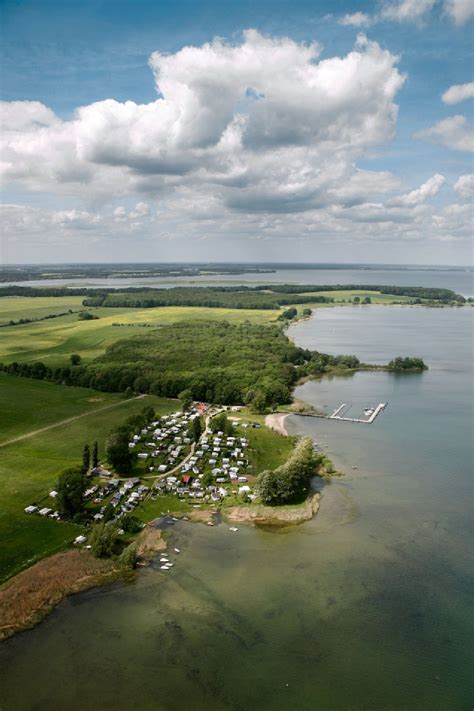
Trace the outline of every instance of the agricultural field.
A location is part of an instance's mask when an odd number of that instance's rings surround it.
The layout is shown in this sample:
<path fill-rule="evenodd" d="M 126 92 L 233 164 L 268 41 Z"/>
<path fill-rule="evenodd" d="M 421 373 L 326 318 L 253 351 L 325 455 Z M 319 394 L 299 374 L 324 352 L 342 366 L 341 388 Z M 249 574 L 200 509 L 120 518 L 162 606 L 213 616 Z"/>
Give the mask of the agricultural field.
<path fill-rule="evenodd" d="M 36 319 L 66 312 L 70 309 L 74 311 L 78 311 L 82 309 L 82 302 L 84 297 L 80 296 L 48 297 L 31 297 L 8 296 L 0 298 L 0 326 L 4 324 L 8 324 L 10 320 L 17 321 L 21 319 Z"/>
<path fill-rule="evenodd" d="M 60 473 L 66 468 L 79 464 L 84 443 L 92 444 L 96 439 L 99 444 L 99 455 L 103 456 L 105 441 L 109 433 L 129 416 L 140 412 L 145 405 L 153 405 L 158 415 L 176 411 L 176 401 L 150 396 L 127 399 L 114 395 L 2 375 L 0 380 L 1 396 L 5 395 L 13 425 L 1 420 L 1 436 L 3 441 L 25 434 L 28 428 L 33 432 L 63 419 L 83 414 L 90 404 L 91 412 L 73 421 L 64 423 L 11 444 L 0 444 L 0 582 L 45 556 L 60 550 L 80 532 L 80 527 L 42 517 L 26 515 L 23 510 L 26 506 L 45 498 L 54 486 Z M 22 422 L 29 405 L 30 411 L 27 421 Z M 60 398 L 66 401 L 62 409 L 59 403 Z M 98 409 L 108 405 L 114 405 L 108 409 Z M 50 414 L 44 403 L 50 404 Z M 52 417 L 57 412 L 57 421 Z"/>
<path fill-rule="evenodd" d="M 383 294 L 379 291 L 367 290 L 341 290 L 337 291 L 323 291 L 315 293 L 301 293 L 302 300 L 307 302 L 306 306 L 314 308 L 333 306 L 334 304 L 311 303 L 313 296 L 323 296 L 333 298 L 336 304 L 349 302 L 358 296 L 361 300 L 366 296 L 370 297 L 372 303 L 385 305 L 390 304 L 395 302 L 400 303 L 413 303 L 413 297 L 409 296 L 402 296 L 387 294 Z"/>
<path fill-rule="evenodd" d="M 100 318 L 96 320 L 82 321 L 74 314 L 40 322 L 1 328 L 0 344 L 0 362 L 9 363 L 14 361 L 21 362 L 43 361 L 48 366 L 66 365 L 72 353 L 79 353 L 85 362 L 90 361 L 102 354 L 109 345 L 120 339 L 146 332 L 161 325 L 187 320 L 201 319 L 212 320 L 226 320 L 232 323 L 240 323 L 247 321 L 254 323 L 267 323 L 276 319 L 279 313 L 274 311 L 197 307 L 160 307 L 143 309 L 123 308 L 90 308 L 86 310 Z M 24 301 L 24 313 L 33 307 L 37 297 L 14 297 L 13 301 Z M 10 301 L 10 297 L 1 297 L 0 302 L 0 313 L 7 313 L 7 309 L 2 302 Z M 49 297 L 52 303 L 61 299 L 54 297 Z M 42 301 L 46 301 L 48 297 L 38 297 Z M 76 297 L 81 301 L 83 297 Z"/>

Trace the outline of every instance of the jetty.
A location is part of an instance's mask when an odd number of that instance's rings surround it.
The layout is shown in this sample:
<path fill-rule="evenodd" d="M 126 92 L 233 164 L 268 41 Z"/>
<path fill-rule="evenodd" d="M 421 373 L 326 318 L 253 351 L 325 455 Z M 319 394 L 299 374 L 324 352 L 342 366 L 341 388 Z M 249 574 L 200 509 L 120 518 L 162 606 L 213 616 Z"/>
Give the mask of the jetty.
<path fill-rule="evenodd" d="M 374 408 L 369 408 L 364 412 L 368 413 L 366 418 L 353 418 L 349 417 L 345 414 L 341 414 L 342 412 L 347 413 L 351 406 L 343 402 L 332 414 L 328 416 L 328 419 L 335 419 L 345 421 L 355 422 L 367 424 L 372 424 L 376 418 L 386 407 L 388 403 L 380 403 Z"/>
<path fill-rule="evenodd" d="M 312 417 L 350 422 L 366 424 L 372 424 L 381 412 L 387 407 L 388 403 L 380 403 L 375 407 L 364 408 L 365 417 L 349 417 L 348 414 L 352 406 L 350 403 L 342 403 L 329 415 L 316 412 L 309 412 L 293 413 L 300 417 Z M 284 414 L 289 414 L 286 410 Z"/>

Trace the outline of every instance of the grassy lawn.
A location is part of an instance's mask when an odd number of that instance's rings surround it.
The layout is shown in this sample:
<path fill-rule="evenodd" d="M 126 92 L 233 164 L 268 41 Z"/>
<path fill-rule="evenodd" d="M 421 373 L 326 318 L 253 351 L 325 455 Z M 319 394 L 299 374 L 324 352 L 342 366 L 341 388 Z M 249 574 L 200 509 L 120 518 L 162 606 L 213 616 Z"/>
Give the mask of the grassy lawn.
<path fill-rule="evenodd" d="M 26 515 L 23 511 L 24 507 L 34 502 L 39 503 L 46 496 L 45 505 L 49 505 L 47 494 L 55 484 L 59 473 L 66 467 L 79 464 L 84 443 L 98 441 L 100 455 L 104 452 L 105 439 L 111 430 L 131 414 L 138 412 L 146 405 L 152 404 L 160 415 L 176 410 L 176 401 L 147 396 L 141 399 L 123 400 L 123 405 L 101 412 L 96 412 L 69 423 L 0 449 L 0 582 L 43 557 L 63 548 L 80 530 L 77 526 L 33 515 Z M 46 383 L 37 383 L 24 379 L 12 379 L 16 388 L 19 411 L 25 411 L 25 401 L 29 402 L 31 410 L 29 421 L 32 430 L 45 426 L 44 412 L 44 402 L 57 402 L 63 397 L 67 403 L 67 415 L 81 414 L 84 410 L 84 393 L 88 393 L 89 398 L 100 398 L 116 402 L 116 396 Z M 14 417 L 18 424 L 17 432 L 26 432 L 19 415 Z M 45 386 L 33 392 L 32 385 Z M 60 421 L 65 411 L 58 410 Z M 79 407 L 74 406 L 74 396 Z M 14 405 L 10 401 L 10 413 Z"/>
<path fill-rule="evenodd" d="M 82 302 L 84 297 L 80 296 L 48 297 L 30 297 L 8 296 L 0 298 L 0 325 L 6 323 L 12 320 L 16 321 L 22 318 L 41 318 L 48 315 L 62 313 L 71 309 L 74 311 L 80 310 Z"/>
<path fill-rule="evenodd" d="M 100 393 L 81 388 L 51 386 L 48 382 L 10 376 L 4 373 L 0 373 L 0 444 L 13 438 L 71 417 L 96 410 L 107 406 L 111 404 L 123 401 L 124 396 L 120 394 Z"/>
<path fill-rule="evenodd" d="M 118 340 L 130 337 L 150 330 L 148 325 L 154 327 L 179 321 L 201 319 L 226 320 L 232 323 L 240 323 L 247 320 L 253 323 L 266 323 L 276 319 L 278 315 L 278 311 L 193 307 L 161 307 L 145 309 L 108 308 L 91 308 L 87 310 L 99 316 L 99 320 L 79 321 L 76 313 L 49 321 L 2 328 L 0 342 L 0 362 L 27 362 L 40 360 L 51 366 L 64 365 L 72 353 L 79 353 L 85 361 L 90 361 L 103 353 L 108 345 Z M 0 302 L 0 309 L 7 313 L 7 309 L 1 304 L 9 297 L 1 297 Z M 24 301 L 36 301 L 36 298 L 28 298 Z M 120 326 L 112 324 L 126 324 Z"/>

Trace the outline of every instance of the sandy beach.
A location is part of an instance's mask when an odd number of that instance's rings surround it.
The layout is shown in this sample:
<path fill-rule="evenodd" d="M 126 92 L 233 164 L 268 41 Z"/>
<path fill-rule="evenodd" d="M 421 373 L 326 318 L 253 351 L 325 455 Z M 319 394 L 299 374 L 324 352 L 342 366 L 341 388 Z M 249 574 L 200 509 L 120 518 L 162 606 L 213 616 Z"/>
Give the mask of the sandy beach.
<path fill-rule="evenodd" d="M 286 419 L 289 413 L 277 413 L 268 414 L 265 419 L 265 425 L 270 429 L 284 436 L 288 436 L 288 433 L 284 425 Z"/>

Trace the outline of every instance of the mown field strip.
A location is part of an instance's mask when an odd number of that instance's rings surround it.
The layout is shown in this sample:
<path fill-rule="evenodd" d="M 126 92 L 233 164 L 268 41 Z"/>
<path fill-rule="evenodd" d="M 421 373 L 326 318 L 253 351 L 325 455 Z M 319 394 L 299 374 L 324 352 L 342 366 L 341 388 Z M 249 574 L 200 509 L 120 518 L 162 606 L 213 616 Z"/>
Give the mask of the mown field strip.
<path fill-rule="evenodd" d="M 0 443 L 0 448 L 7 446 L 28 438 L 35 436 L 51 429 L 65 425 L 79 419 L 92 415 L 129 403 L 134 400 L 142 399 L 147 396 L 142 394 L 132 398 L 118 402 L 69 418 L 63 420 L 33 431 Z"/>

